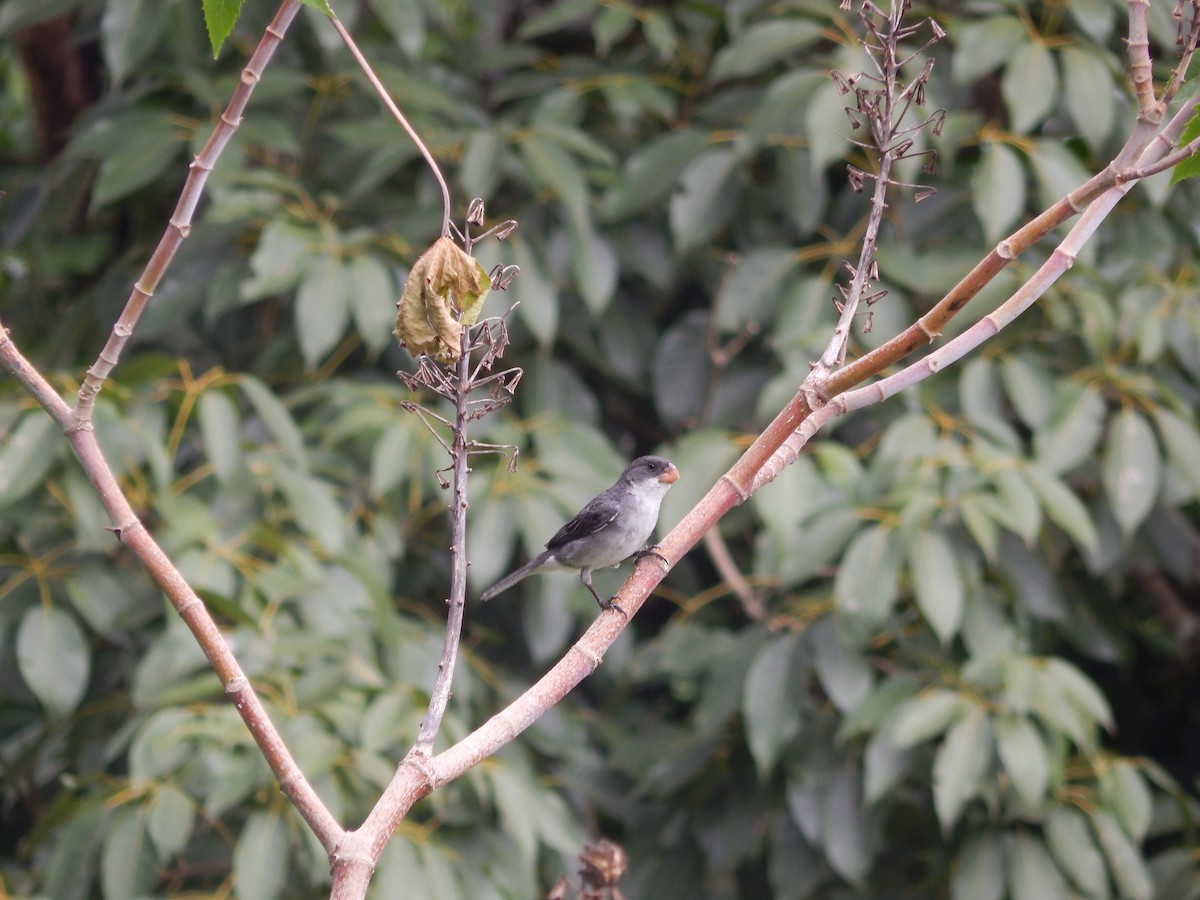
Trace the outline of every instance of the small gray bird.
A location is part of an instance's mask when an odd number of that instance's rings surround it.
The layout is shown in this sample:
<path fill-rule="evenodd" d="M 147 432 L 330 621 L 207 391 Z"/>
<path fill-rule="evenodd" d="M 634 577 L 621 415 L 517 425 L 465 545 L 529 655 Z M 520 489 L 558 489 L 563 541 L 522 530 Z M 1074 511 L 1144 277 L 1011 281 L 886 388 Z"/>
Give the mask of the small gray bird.
<path fill-rule="evenodd" d="M 592 570 L 599 568 L 614 567 L 631 556 L 640 556 L 655 552 L 644 548 L 656 525 L 662 500 L 670 486 L 680 477 L 673 462 L 658 456 L 644 456 L 632 461 L 614 485 L 589 502 L 548 541 L 545 549 L 527 563 L 498 582 L 481 595 L 481 600 L 486 601 L 513 586 L 539 569 L 579 569 L 581 580 L 603 609 L 613 608 L 613 600 L 603 600 L 592 586 Z"/>

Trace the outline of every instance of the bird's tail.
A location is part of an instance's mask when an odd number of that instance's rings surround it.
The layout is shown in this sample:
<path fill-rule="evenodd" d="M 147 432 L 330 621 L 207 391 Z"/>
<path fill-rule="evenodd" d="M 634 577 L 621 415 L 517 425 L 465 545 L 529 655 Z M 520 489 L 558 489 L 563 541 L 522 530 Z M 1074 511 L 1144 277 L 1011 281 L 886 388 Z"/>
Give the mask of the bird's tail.
<path fill-rule="evenodd" d="M 480 600 L 485 602 L 512 587 L 527 577 L 544 564 L 550 555 L 548 551 L 544 551 L 522 566 L 499 581 L 480 595 Z"/>

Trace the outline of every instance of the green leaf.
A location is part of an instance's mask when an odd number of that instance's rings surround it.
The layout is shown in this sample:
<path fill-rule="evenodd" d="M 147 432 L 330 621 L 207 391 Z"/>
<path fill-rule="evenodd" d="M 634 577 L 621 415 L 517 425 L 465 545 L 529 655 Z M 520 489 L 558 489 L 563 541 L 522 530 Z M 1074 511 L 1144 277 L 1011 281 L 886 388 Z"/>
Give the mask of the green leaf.
<path fill-rule="evenodd" d="M 863 786 L 865 799 L 868 804 L 875 804 L 890 793 L 908 772 L 917 754 L 913 750 L 898 748 L 893 739 L 894 728 L 892 719 L 870 737 L 863 755 Z"/>
<path fill-rule="evenodd" d="M 765 246 L 752 249 L 736 261 L 726 274 L 717 292 L 715 320 L 717 327 L 726 332 L 739 332 L 749 323 L 761 323 L 773 319 L 783 285 L 799 261 L 792 248 Z"/>
<path fill-rule="evenodd" d="M 520 274 L 508 291 L 510 302 L 520 302 L 516 313 L 542 347 L 548 347 L 554 340 L 558 332 L 559 309 L 558 292 L 552 280 L 545 272 L 544 265 L 531 246 L 521 238 L 512 241 L 515 264 L 520 267 Z"/>
<path fill-rule="evenodd" d="M 995 559 L 999 545 L 999 531 L 996 520 L 992 516 L 990 511 L 994 504 L 990 502 L 993 498 L 986 498 L 981 494 L 975 492 L 959 497 L 957 512 L 970 535 L 989 561 Z"/>
<path fill-rule="evenodd" d="M 517 31 L 517 36 L 523 40 L 527 40 L 558 31 L 565 27 L 576 23 L 593 12 L 599 4 L 596 0 L 560 0 L 539 8 L 538 12 L 523 21 Z"/>
<path fill-rule="evenodd" d="M 605 197 L 601 208 L 607 221 L 617 221 L 648 208 L 668 196 L 678 182 L 679 173 L 708 145 L 709 138 L 705 133 L 685 128 L 678 131 L 672 131 L 633 153 L 626 162 L 618 180 Z"/>
<path fill-rule="evenodd" d="M 642 19 L 643 33 L 650 46 L 654 48 L 662 60 L 666 60 L 675 55 L 676 47 L 676 34 L 670 18 L 664 12 L 650 8 Z"/>
<path fill-rule="evenodd" d="M 17 632 L 16 647 L 16 662 L 22 678 L 50 716 L 57 719 L 64 718 L 77 707 L 87 688 L 90 671 L 90 651 L 82 631 L 70 615 L 54 607 L 33 606 L 26 611 Z"/>
<path fill-rule="evenodd" d="M 246 900 L 271 900 L 282 893 L 286 881 L 288 854 L 286 830 L 280 816 L 273 812 L 255 812 L 250 815 L 241 831 L 233 855 L 234 892 L 237 897 Z"/>
<path fill-rule="evenodd" d="M 902 749 L 908 748 L 942 733 L 963 716 L 966 706 L 957 692 L 945 689 L 933 689 L 925 692 L 905 702 L 901 707 L 896 719 L 893 737 L 897 746 Z"/>
<path fill-rule="evenodd" d="M 370 0 L 369 6 L 391 35 L 396 43 L 410 59 L 417 60 L 425 43 L 427 34 L 425 13 L 417 3 L 396 3 L 391 0 Z M 469 189 L 469 196 L 490 196 L 491 191 L 476 191 Z"/>
<path fill-rule="evenodd" d="M 1008 860 L 1009 867 L 1008 876 L 1010 896 L 1013 900 L 1044 900 L 1068 896 L 1066 883 L 1042 841 L 1028 832 L 1018 831 L 1014 836 Z"/>
<path fill-rule="evenodd" d="M 238 383 L 283 453 L 294 465 L 302 469 L 307 469 L 307 454 L 303 438 L 290 413 L 275 395 L 263 383 L 253 376 L 243 373 L 239 378 Z"/>
<path fill-rule="evenodd" d="M 592 24 L 592 32 L 596 45 L 597 55 L 602 58 L 609 56 L 614 45 L 629 35 L 637 24 L 637 20 L 628 9 L 615 6 L 604 6 Z"/>
<path fill-rule="evenodd" d="M 725 226 L 734 209 L 737 186 L 735 177 L 739 161 L 732 151 L 725 149 L 710 149 L 701 153 L 687 165 L 679 176 L 679 189 L 671 198 L 669 206 L 669 225 L 677 250 L 681 255 L 704 244 Z"/>
<path fill-rule="evenodd" d="M 342 262 L 333 256 L 319 255 L 311 264 L 296 292 L 295 315 L 296 330 L 301 352 L 308 366 L 313 367 L 340 341 L 349 319 L 350 311 L 346 288 L 348 275 Z"/>
<path fill-rule="evenodd" d="M 708 395 L 707 386 L 712 370 L 712 360 L 707 351 L 708 316 L 700 311 L 694 311 L 678 320 L 664 331 L 651 357 L 651 383 L 656 409 L 663 419 L 671 423 L 681 423 L 697 415 Z"/>
<path fill-rule="evenodd" d="M 1106 45 L 1113 32 L 1116 18 L 1117 8 L 1106 0 L 1067 0 L 1066 6 L 1074 20 L 1083 32 L 1099 45 Z"/>
<path fill-rule="evenodd" d="M 917 604 L 939 640 L 944 644 L 954 637 L 961 625 L 965 598 L 955 552 L 950 542 L 942 532 L 934 530 L 923 530 L 914 534 L 907 542 L 908 558 L 912 573 Z"/>
<path fill-rule="evenodd" d="M 1183 160 L 1173 168 L 1170 184 L 1173 185 L 1184 180 L 1200 175 L 1200 152 Z M 1198 109 L 1186 125 L 1178 143 L 1181 147 L 1200 137 L 1200 109 Z"/>
<path fill-rule="evenodd" d="M 1001 834 L 993 831 L 986 831 L 970 837 L 957 858 L 951 885 L 951 897 L 955 900 L 1002 900 L 1006 896 L 1004 843 Z"/>
<path fill-rule="evenodd" d="M 837 770 L 824 795 L 822 823 L 822 847 L 831 867 L 842 877 L 862 890 L 872 862 L 872 842 L 869 822 L 863 802 L 860 780 L 856 765 L 847 763 Z"/>
<path fill-rule="evenodd" d="M 1060 526 L 1076 543 L 1082 550 L 1095 551 L 1099 543 L 1098 534 L 1090 512 L 1077 495 L 1060 480 L 1035 464 L 1026 468 L 1025 475 L 1039 497 L 1043 508 L 1050 519 Z"/>
<path fill-rule="evenodd" d="M 561 199 L 574 216 L 585 218 L 588 200 L 586 181 L 583 171 L 575 157 L 566 150 L 557 142 L 538 132 L 534 132 L 518 144 L 518 151 L 524 161 L 531 182 Z"/>
<path fill-rule="evenodd" d="M 1150 900 L 1155 896 L 1153 883 L 1146 865 L 1134 843 L 1122 829 L 1113 816 L 1102 810 L 1097 810 L 1091 814 L 1092 823 L 1121 896 L 1133 900 Z"/>
<path fill-rule="evenodd" d="M 998 368 L 992 359 L 985 357 L 974 357 L 966 362 L 963 368 L 958 390 L 963 412 L 970 424 L 1006 447 L 1014 450 L 1022 445 L 1008 419 L 1001 392 Z"/>
<path fill-rule="evenodd" d="M 971 707 L 964 716 L 951 726 L 936 753 L 933 766 L 933 791 L 935 811 L 944 832 L 949 833 L 961 815 L 967 803 L 984 788 L 985 773 L 991 769 L 992 749 L 992 737 L 987 716 L 980 707 Z"/>
<path fill-rule="evenodd" d="M 1083 815 L 1074 809 L 1056 804 L 1050 810 L 1044 821 L 1044 832 L 1048 847 L 1059 867 L 1088 898 L 1107 898 L 1110 894 L 1109 885 L 1104 857 L 1097 847 Z"/>
<path fill-rule="evenodd" d="M 1135 532 L 1158 498 L 1162 472 L 1157 443 L 1150 425 L 1140 413 L 1129 409 L 1123 409 L 1111 416 L 1106 436 L 1104 457 L 1101 466 L 1101 478 L 1113 515 L 1124 534 L 1129 535 Z"/>
<path fill-rule="evenodd" d="M 134 785 L 140 787 L 154 783 L 167 774 L 173 772 L 187 761 L 195 750 L 189 738 L 194 724 L 189 714 L 180 709 L 165 708 L 149 717 L 136 732 L 130 745 L 129 760 L 129 777 Z M 160 682 L 172 680 L 177 673 L 157 667 L 155 673 Z M 147 665 L 153 666 L 154 661 L 151 657 Z"/>
<path fill-rule="evenodd" d="M 973 208 L 983 228 L 986 239 L 993 243 L 1003 237 L 1024 210 L 1026 199 L 1026 179 L 1020 156 L 1006 144 L 993 141 L 985 144 L 980 162 L 973 180 L 972 195 Z"/>
<path fill-rule="evenodd" d="M 1068 146 L 1056 138 L 1051 138 L 1033 140 L 1028 154 L 1038 185 L 1039 202 L 1047 207 L 1086 181 L 1092 174 Z"/>
<path fill-rule="evenodd" d="M 1008 110 L 1012 129 L 1016 134 L 1027 134 L 1053 110 L 1058 100 L 1059 89 L 1058 76 L 1051 53 L 1044 44 L 1036 43 L 1027 43 L 1018 47 L 1009 60 L 1001 80 L 1001 92 Z"/>
<path fill-rule="evenodd" d="M 260 234 L 258 243 L 250 259 L 251 277 L 242 283 L 240 293 L 242 300 L 252 300 L 277 294 L 292 288 L 300 282 L 314 254 L 313 249 L 320 244 L 320 236 L 313 230 L 299 226 L 287 219 L 273 219 L 266 224 Z"/>
<path fill-rule="evenodd" d="M 371 354 L 378 354 L 386 347 L 391 338 L 396 305 L 396 287 L 386 266 L 374 256 L 369 254 L 361 254 L 353 257 L 344 264 L 342 272 L 346 280 L 345 290 L 349 295 L 356 329 Z"/>
<path fill-rule="evenodd" d="M 372 448 L 370 468 L 370 493 L 373 498 L 379 498 L 406 480 L 413 472 L 417 464 L 413 457 L 414 434 L 410 422 L 399 420 L 391 425 L 377 440 Z"/>
<path fill-rule="evenodd" d="M 1006 355 L 1001 364 L 1001 378 L 1010 403 L 1026 426 L 1035 433 L 1041 430 L 1053 414 L 1056 403 L 1056 390 L 1054 382 L 1044 370 L 1018 355 Z"/>
<path fill-rule="evenodd" d="M 850 122 L 845 111 L 849 104 L 848 97 L 841 94 L 830 79 L 820 84 L 811 94 L 804 115 L 804 129 L 808 139 L 814 178 L 821 176 L 829 165 L 842 160 L 851 149 L 846 137 L 850 132 Z"/>
<path fill-rule="evenodd" d="M 1049 782 L 1050 766 L 1049 753 L 1041 738 L 1035 725 L 1023 716 L 1010 714 L 996 717 L 993 722 L 997 753 L 1021 802 L 1031 809 L 1036 809 L 1043 799 Z"/>
<path fill-rule="evenodd" d="M 33 490 L 45 486 L 47 473 L 58 457 L 58 448 L 65 446 L 55 422 L 43 410 L 37 409 L 24 414 L 19 423 L 6 436 L 0 447 L 0 508 L 8 507 L 22 499 Z"/>
<path fill-rule="evenodd" d="M 1015 51 L 1028 40 L 1027 30 L 1018 19 L 1010 15 L 1000 15 L 978 21 L 961 20 L 961 25 L 952 29 L 958 49 L 952 56 L 952 68 L 954 81 L 960 85 L 966 85 L 999 68 L 1010 61 Z"/>
<path fill-rule="evenodd" d="M 101 16 L 100 28 L 101 42 L 105 63 L 114 85 L 120 85 L 128 73 L 146 57 L 156 44 L 162 27 L 162 4 L 149 0 L 109 0 Z"/>
<path fill-rule="evenodd" d="M 1066 473 L 1092 458 L 1104 426 L 1106 407 L 1103 397 L 1089 385 L 1077 385 L 1071 384 L 1061 389 L 1051 419 L 1034 434 L 1034 453 L 1039 462 L 1055 475 Z"/>
<path fill-rule="evenodd" d="M 243 0 L 203 0 L 203 8 L 205 21 L 214 59 L 218 56 L 220 50 L 235 25 L 243 4 Z"/>
<path fill-rule="evenodd" d="M 1066 106 L 1081 133 L 1093 151 L 1098 151 L 1111 133 L 1115 123 L 1116 111 L 1116 95 L 1111 75 L 1103 60 L 1092 47 L 1086 51 L 1076 46 L 1069 45 L 1061 49 L 1060 56 L 1064 76 Z"/>
<path fill-rule="evenodd" d="M 107 798 L 102 794 L 92 794 L 71 805 L 70 815 L 57 830 L 53 849 L 47 858 L 39 864 L 41 895 L 58 900 L 87 900 L 93 893 L 97 862 L 97 856 L 111 820 L 111 812 L 107 807 Z M 58 814 L 63 810 L 60 802 L 52 814 Z"/>
<path fill-rule="evenodd" d="M 99 169 L 92 193 L 90 209 L 95 212 L 157 181 L 178 159 L 183 148 L 183 136 L 167 111 L 151 110 L 138 108 L 117 119 L 103 119 L 95 127 L 106 131 L 101 140 L 112 148 L 101 152 Z"/>
<path fill-rule="evenodd" d="M 145 611 L 156 608 L 159 602 L 157 590 L 137 574 L 120 568 L 99 563 L 83 567 L 75 574 L 65 579 L 63 585 L 74 609 L 82 618 L 90 630 L 114 640 L 119 640 L 126 636 L 130 621 Z"/>
<path fill-rule="evenodd" d="M 758 74 L 777 61 L 821 39 L 823 32 L 823 24 L 807 19 L 787 17 L 754 24 L 735 37 L 733 41 L 718 52 L 709 74 L 711 79 L 715 81 Z"/>
<path fill-rule="evenodd" d="M 1173 469 L 1191 490 L 1193 497 L 1200 496 L 1200 465 L 1196 465 L 1200 457 L 1200 433 L 1193 424 L 1164 408 L 1158 407 L 1153 412 L 1156 426 L 1168 459 Z"/>
<path fill-rule="evenodd" d="M 814 652 L 815 671 L 823 689 L 840 711 L 848 713 L 857 707 L 871 691 L 874 684 L 873 668 L 868 660 L 854 649 L 844 645 L 831 618 L 825 618 L 810 629 L 808 633 Z"/>
<path fill-rule="evenodd" d="M 799 698 L 793 672 L 798 669 L 799 642 L 796 635 L 775 636 L 760 649 L 749 669 L 744 686 L 742 705 L 747 741 L 761 779 L 768 775 L 783 749 L 799 731 L 801 722 Z"/>
<path fill-rule="evenodd" d="M 195 809 L 192 801 L 183 791 L 171 784 L 163 784 L 156 789 L 148 807 L 146 819 L 146 829 L 160 857 L 167 861 L 184 849 L 193 831 L 195 820 Z"/>
<path fill-rule="evenodd" d="M 854 641 L 878 628 L 890 613 L 898 596 L 900 561 L 895 531 L 882 525 L 872 525 L 858 533 L 847 548 L 834 581 L 835 609 L 841 623 L 845 625 Z"/>
<path fill-rule="evenodd" d="M 241 443 L 240 424 L 236 407 L 223 390 L 213 389 L 201 394 L 198 403 L 198 421 L 209 460 L 219 481 L 226 481 L 241 469 Z"/>
<path fill-rule="evenodd" d="M 1081 749 L 1088 750 L 1095 746 L 1095 724 L 1105 722 L 1110 715 L 1101 695 L 1098 702 L 1104 709 L 1096 709 L 1096 697 L 1099 693 L 1076 668 L 1061 660 L 1051 658 L 1039 661 L 1032 669 L 1033 681 L 1032 685 L 1033 707 L 1047 728 L 1069 736 Z"/>
<path fill-rule="evenodd" d="M 619 272 L 619 262 L 611 242 L 593 227 L 589 220 L 575 225 L 572 229 L 572 250 L 571 259 L 573 280 L 589 311 L 595 316 L 607 308 L 616 291 Z"/>
<path fill-rule="evenodd" d="M 141 809 L 127 807 L 118 811 L 104 839 L 101 858 L 101 884 L 105 898 L 132 898 L 150 896 L 154 884 L 158 861 L 152 845 L 147 839 L 145 828 L 145 815 Z"/>
<path fill-rule="evenodd" d="M 1042 508 L 1036 493 L 1022 473 L 1011 468 L 1004 468 L 996 473 L 994 479 L 997 503 L 988 509 L 992 515 L 1020 537 L 1027 544 L 1033 544 L 1041 528 Z"/>
<path fill-rule="evenodd" d="M 1100 794 L 1105 803 L 1113 812 L 1128 836 L 1134 841 L 1141 842 L 1145 837 L 1151 824 L 1153 815 L 1153 801 L 1145 780 L 1139 770 L 1130 762 L 1118 762 L 1102 770 L 1099 778 Z"/>

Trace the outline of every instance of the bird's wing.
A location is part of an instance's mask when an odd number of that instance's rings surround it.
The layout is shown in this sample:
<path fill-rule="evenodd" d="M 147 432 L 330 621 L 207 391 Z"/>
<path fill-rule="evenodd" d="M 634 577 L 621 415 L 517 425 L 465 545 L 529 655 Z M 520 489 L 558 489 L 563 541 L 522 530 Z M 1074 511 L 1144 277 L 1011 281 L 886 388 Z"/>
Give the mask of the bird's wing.
<path fill-rule="evenodd" d="M 596 533 L 612 522 L 619 515 L 620 507 L 617 501 L 607 496 L 605 492 L 585 505 L 582 510 L 562 527 L 546 544 L 547 550 L 553 550 L 579 538 Z"/>

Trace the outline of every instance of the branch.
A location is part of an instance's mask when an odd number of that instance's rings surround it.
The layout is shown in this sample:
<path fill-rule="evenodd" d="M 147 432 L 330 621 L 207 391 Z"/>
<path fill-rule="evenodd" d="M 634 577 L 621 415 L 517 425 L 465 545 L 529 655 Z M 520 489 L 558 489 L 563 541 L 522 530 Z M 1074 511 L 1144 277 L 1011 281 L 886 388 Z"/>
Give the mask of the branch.
<path fill-rule="evenodd" d="M 335 29 L 368 79 L 370 83 L 386 107 L 416 146 L 430 168 L 441 190 L 443 201 L 443 218 L 441 236 L 449 236 L 451 232 L 451 206 L 448 186 L 433 155 L 392 99 L 349 33 L 335 15 L 331 15 L 330 19 Z"/>
<path fill-rule="evenodd" d="M 408 755 L 429 757 L 449 701 L 460 639 L 465 603 L 467 557 L 466 536 L 468 457 L 467 425 L 470 417 L 469 396 L 473 386 L 470 380 L 471 329 L 463 327 L 460 338 L 461 354 L 457 362 L 457 382 L 456 411 L 450 450 L 454 470 L 453 499 L 450 505 L 451 521 L 451 579 L 448 614 L 442 656 L 426 714 L 422 721 L 416 742 Z"/>
<path fill-rule="evenodd" d="M 98 358 L 87 371 L 79 391 L 68 433 L 90 428 L 95 399 L 113 369 L 168 266 L 191 229 L 192 219 L 208 177 L 221 153 L 242 121 L 242 114 L 253 90 L 301 5 L 299 0 L 285 0 L 265 30 L 217 124 L 201 152 L 195 158 L 168 226 L 138 279 Z"/>
<path fill-rule="evenodd" d="M 299 8 L 298 0 L 285 0 L 264 34 L 208 143 L 195 161 L 167 230 L 147 264 L 96 363 L 89 369 L 72 408 L 22 355 L 6 331 L 0 325 L 0 359 L 63 430 L 110 519 L 114 535 L 132 551 L 175 608 L 207 656 L 226 693 L 242 717 L 284 792 L 327 850 L 334 848 L 344 833 L 298 767 L 202 600 L 198 597 L 139 520 L 101 450 L 90 420 L 95 399 L 121 353 L 154 289 L 190 227 L 190 223 L 209 171 L 238 124 L 250 92 Z"/>

